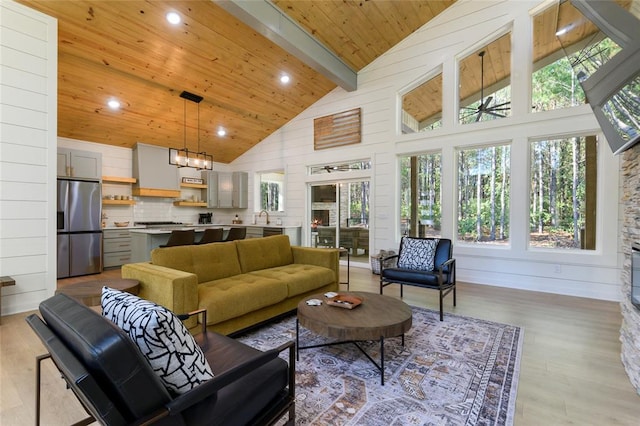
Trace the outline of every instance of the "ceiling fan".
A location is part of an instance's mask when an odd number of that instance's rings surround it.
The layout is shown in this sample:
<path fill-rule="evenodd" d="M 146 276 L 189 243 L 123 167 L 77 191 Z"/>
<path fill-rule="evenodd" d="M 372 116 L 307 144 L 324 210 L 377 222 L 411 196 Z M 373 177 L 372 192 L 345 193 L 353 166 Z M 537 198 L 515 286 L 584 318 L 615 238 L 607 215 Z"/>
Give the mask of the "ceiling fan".
<path fill-rule="evenodd" d="M 347 171 L 352 169 L 348 166 L 350 165 L 325 165 L 323 168 L 328 172 L 326 173 L 330 173 L 333 171 Z"/>
<path fill-rule="evenodd" d="M 464 109 L 472 111 L 463 118 L 466 118 L 476 114 L 475 122 L 479 122 L 484 114 L 486 114 L 501 118 L 507 117 L 503 111 L 508 111 L 510 108 L 510 102 L 508 101 L 502 103 L 491 105 L 491 103 L 495 96 L 489 96 L 484 100 L 484 61 L 485 51 L 483 50 L 477 54 L 481 60 L 481 83 L 480 102 L 477 108 L 464 107 Z"/>
<path fill-rule="evenodd" d="M 336 172 L 340 172 L 356 170 L 361 170 L 364 168 L 360 167 L 359 167 L 355 164 L 335 164 L 331 165 L 327 165 L 320 167 L 323 169 L 328 173 Z"/>

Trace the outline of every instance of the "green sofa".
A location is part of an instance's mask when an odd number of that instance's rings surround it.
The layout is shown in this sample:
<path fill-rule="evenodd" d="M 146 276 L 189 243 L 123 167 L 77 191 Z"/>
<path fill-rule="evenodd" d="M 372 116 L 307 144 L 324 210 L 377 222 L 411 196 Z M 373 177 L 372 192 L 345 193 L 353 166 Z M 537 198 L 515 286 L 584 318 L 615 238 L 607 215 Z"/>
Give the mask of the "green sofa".
<path fill-rule="evenodd" d="M 230 334 L 263 322 L 295 309 L 300 300 L 313 294 L 339 290 L 339 250 L 291 246 L 287 235 L 274 236 L 217 243 L 159 248 L 151 251 L 151 262 L 124 264 L 121 270 L 122 277 L 139 280 L 140 284 L 139 296 L 164 306 L 176 313 L 184 313 L 203 308 L 207 309 L 207 328 L 218 333 Z M 196 319 L 189 319 L 185 324 L 191 329 L 197 326 Z"/>

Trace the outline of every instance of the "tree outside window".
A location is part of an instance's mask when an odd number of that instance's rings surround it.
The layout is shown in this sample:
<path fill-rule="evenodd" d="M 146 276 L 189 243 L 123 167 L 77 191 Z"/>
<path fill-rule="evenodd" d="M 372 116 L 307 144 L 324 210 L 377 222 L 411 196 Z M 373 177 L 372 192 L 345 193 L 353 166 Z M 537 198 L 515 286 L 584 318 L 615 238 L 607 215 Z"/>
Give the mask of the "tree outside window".
<path fill-rule="evenodd" d="M 566 249 L 595 249 L 595 222 L 597 147 L 596 137 L 569 137 L 560 139 L 531 142 L 530 152 L 531 175 L 530 209 L 530 247 Z"/>
<path fill-rule="evenodd" d="M 480 243 L 507 244 L 509 240 L 510 173 L 510 145 L 497 145 L 482 148 L 464 149 L 458 151 L 458 200 L 457 204 L 458 224 L 458 240 L 467 242 Z"/>
<path fill-rule="evenodd" d="M 272 212 L 280 212 L 284 211 L 284 205 L 283 201 L 284 193 L 283 187 L 284 183 L 284 172 L 269 172 L 260 174 L 260 210 L 264 210 Z"/>
<path fill-rule="evenodd" d="M 421 236 L 440 236 L 441 224 L 441 153 L 431 153 L 414 156 L 400 157 L 401 176 L 400 207 L 400 230 L 402 235 Z"/>

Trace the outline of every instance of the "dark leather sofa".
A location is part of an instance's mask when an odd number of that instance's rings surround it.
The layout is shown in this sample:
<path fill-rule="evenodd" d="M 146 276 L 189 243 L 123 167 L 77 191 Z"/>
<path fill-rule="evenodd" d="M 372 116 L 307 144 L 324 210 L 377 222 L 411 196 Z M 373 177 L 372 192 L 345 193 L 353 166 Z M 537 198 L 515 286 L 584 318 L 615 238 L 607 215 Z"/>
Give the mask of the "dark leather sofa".
<path fill-rule="evenodd" d="M 257 350 L 226 336 L 210 332 L 197 335 L 196 340 L 201 347 L 214 373 L 215 377 L 181 395 L 172 395 L 153 371 L 133 341 L 117 326 L 94 311 L 61 293 L 40 303 L 41 318 L 35 314 L 29 316 L 26 320 L 45 345 L 50 355 L 39 357 L 39 363 L 50 356 L 69 386 L 91 416 L 102 424 L 113 425 L 139 424 L 178 425 L 249 425 L 270 424 L 289 412 L 288 424 L 293 425 L 295 420 L 294 391 L 295 359 L 293 342 L 265 352 Z M 39 423 L 39 381 L 40 369 L 38 363 L 37 376 L 38 388 L 36 392 L 37 419 Z M 280 352 L 289 349 L 289 364 L 278 356 Z"/>

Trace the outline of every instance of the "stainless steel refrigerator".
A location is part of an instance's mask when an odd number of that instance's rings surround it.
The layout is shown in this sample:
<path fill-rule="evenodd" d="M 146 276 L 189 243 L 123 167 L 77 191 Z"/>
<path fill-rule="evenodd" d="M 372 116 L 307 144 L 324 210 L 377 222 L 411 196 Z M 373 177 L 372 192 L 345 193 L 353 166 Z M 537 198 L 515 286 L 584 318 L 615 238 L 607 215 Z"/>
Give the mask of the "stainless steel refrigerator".
<path fill-rule="evenodd" d="M 57 277 L 61 278 L 93 274 L 102 272 L 102 240 L 101 217 L 101 187 L 100 182 L 96 181 L 58 179 L 57 184 Z"/>

